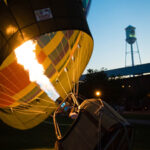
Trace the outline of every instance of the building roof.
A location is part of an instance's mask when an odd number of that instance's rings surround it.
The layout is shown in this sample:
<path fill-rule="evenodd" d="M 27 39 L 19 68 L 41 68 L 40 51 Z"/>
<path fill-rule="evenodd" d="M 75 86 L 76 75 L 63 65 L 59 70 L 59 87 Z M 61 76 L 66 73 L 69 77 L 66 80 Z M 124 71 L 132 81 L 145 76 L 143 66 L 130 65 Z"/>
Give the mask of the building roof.
<path fill-rule="evenodd" d="M 137 65 L 132 67 L 133 66 L 127 67 L 114 69 L 105 71 L 105 73 L 106 73 L 108 77 L 115 76 L 123 76 L 134 75 L 138 75 L 150 73 L 150 63 L 146 63 L 148 64 Z"/>

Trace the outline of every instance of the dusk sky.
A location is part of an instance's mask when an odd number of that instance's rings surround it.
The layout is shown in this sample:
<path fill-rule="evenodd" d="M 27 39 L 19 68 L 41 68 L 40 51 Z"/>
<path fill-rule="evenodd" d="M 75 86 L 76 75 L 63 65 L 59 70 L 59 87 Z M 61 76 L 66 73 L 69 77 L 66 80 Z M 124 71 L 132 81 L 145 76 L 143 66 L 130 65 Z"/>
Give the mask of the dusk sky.
<path fill-rule="evenodd" d="M 94 48 L 93 53 L 88 65 L 85 70 L 85 71 L 90 68 L 99 70 L 103 67 L 110 69 L 118 68 L 126 66 L 125 65 L 125 28 L 129 25 L 136 27 L 136 35 L 140 53 L 141 57 L 142 63 L 150 63 L 150 0 L 92 0 L 90 10 L 87 18 L 90 29 L 93 36 L 94 42 Z M 127 54 L 127 66 L 131 65 L 131 55 Z M 135 64 L 139 64 L 138 54 L 135 54 Z M 127 49 L 130 50 L 129 44 Z M 136 47 L 134 47 L 135 52 L 136 51 Z"/>

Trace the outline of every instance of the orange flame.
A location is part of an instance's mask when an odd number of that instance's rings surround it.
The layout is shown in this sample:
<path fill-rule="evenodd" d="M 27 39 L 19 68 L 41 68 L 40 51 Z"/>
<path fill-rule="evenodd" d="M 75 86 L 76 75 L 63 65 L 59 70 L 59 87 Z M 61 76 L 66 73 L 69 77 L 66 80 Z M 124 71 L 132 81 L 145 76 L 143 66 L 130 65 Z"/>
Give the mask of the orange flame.
<path fill-rule="evenodd" d="M 44 75 L 44 69 L 42 65 L 38 63 L 37 59 L 36 58 L 35 49 L 36 43 L 35 43 L 31 40 L 30 40 L 26 42 L 22 44 L 22 45 L 15 49 L 15 53 L 17 58 L 17 62 L 22 65 L 23 65 L 25 70 L 29 71 L 29 73 L 30 81 L 35 82 L 39 85 L 42 90 L 45 91 L 50 98 L 55 101 L 59 96 L 59 95 L 51 83 L 46 75 Z"/>

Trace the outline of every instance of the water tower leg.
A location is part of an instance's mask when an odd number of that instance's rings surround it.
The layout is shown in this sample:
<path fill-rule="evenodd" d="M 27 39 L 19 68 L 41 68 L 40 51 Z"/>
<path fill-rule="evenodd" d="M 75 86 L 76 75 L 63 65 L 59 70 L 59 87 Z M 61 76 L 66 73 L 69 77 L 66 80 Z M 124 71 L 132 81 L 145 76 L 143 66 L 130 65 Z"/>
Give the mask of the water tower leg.
<path fill-rule="evenodd" d="M 125 44 L 125 68 L 127 66 L 126 62 L 127 62 L 126 58 L 127 60 L 127 41 Z"/>
<path fill-rule="evenodd" d="M 140 65 L 141 63 L 142 65 L 140 54 L 138 44 L 136 40 L 137 51 L 139 56 Z"/>
<path fill-rule="evenodd" d="M 133 44 L 131 44 L 131 56 L 132 66 L 134 66 L 134 59 L 133 48 Z"/>

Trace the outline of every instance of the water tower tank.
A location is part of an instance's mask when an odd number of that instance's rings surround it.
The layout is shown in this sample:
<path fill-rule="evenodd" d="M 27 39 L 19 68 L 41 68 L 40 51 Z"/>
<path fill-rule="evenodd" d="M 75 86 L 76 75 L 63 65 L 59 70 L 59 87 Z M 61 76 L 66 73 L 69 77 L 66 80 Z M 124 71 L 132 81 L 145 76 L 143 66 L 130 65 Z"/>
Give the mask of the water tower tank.
<path fill-rule="evenodd" d="M 136 40 L 135 34 L 135 30 L 136 28 L 130 25 L 125 29 L 126 31 L 126 40 L 129 44 L 133 44 Z"/>

